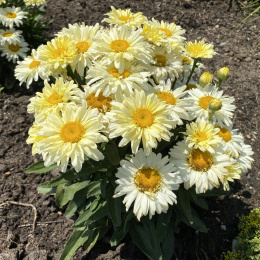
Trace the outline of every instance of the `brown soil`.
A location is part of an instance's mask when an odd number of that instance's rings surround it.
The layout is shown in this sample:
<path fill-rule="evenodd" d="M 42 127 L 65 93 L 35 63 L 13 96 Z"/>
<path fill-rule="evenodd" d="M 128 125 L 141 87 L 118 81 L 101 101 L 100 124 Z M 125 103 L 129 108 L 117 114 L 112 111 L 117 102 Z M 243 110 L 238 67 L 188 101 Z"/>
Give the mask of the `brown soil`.
<path fill-rule="evenodd" d="M 232 75 L 223 86 L 225 93 L 235 97 L 237 108 L 234 119 L 235 128 L 239 129 L 245 137 L 245 141 L 253 147 L 255 161 L 251 170 L 240 181 L 236 181 L 232 186 L 233 190 L 229 196 L 209 199 L 209 211 L 198 211 L 209 230 L 207 234 L 199 233 L 183 225 L 181 231 L 176 240 L 175 255 L 179 260 L 194 259 L 206 260 L 215 259 L 220 259 L 221 252 L 231 249 L 232 240 L 237 234 L 238 217 L 242 214 L 247 214 L 251 208 L 260 207 L 260 189 L 259 182 L 260 174 L 259 113 L 259 81 L 260 53 L 256 46 L 258 39 L 259 20 L 240 26 L 234 33 L 230 32 L 245 16 L 239 10 L 234 1 L 233 6 L 228 13 L 229 0 L 160 0 L 133 0 L 129 1 L 117 0 L 100 1 L 94 0 L 49 0 L 47 6 L 48 18 L 55 18 L 54 22 L 48 29 L 48 34 L 51 36 L 69 23 L 84 22 L 90 26 L 103 19 L 103 14 L 110 11 L 110 6 L 123 9 L 131 8 L 133 12 L 143 12 L 147 17 L 176 23 L 186 29 L 186 40 L 200 40 L 204 38 L 207 42 L 213 43 L 218 54 L 206 64 L 207 71 L 212 71 L 224 66 L 229 66 Z M 31 157 L 31 147 L 26 144 L 27 132 L 33 121 L 33 117 L 26 112 L 26 107 L 34 93 L 17 86 L 6 94 L 0 100 L 0 204 L 10 201 L 33 204 L 37 210 L 37 224 L 34 233 L 32 226 L 34 215 L 31 207 L 8 204 L 0 206 L 0 260 L 6 260 L 18 259 L 35 260 L 58 259 L 72 231 L 73 217 L 67 220 L 63 214 L 64 210 L 57 208 L 53 196 L 38 194 L 36 188 L 40 183 L 54 178 L 59 173 L 54 171 L 47 174 L 25 174 L 26 168 L 40 158 Z M 89 252 L 79 249 L 73 259 L 147 259 L 128 237 L 117 247 L 111 248 L 109 244 L 109 234 L 103 239 Z"/>

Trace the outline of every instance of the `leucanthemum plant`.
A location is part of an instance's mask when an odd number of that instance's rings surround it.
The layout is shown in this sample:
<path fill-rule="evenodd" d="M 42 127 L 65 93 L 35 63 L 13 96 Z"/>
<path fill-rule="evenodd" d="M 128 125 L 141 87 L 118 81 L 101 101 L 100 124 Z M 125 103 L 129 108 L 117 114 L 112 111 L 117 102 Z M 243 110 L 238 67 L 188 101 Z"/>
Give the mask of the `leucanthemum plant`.
<path fill-rule="evenodd" d="M 75 216 L 74 231 L 65 247 L 60 259 L 69 260 L 80 245 L 89 250 L 111 229 L 110 246 L 116 246 L 128 233 L 140 249 L 151 259 L 171 259 L 174 251 L 174 234 L 178 229 L 178 225 L 181 221 L 201 232 L 207 232 L 207 228 L 198 217 L 193 205 L 207 209 L 207 204 L 203 198 L 207 196 L 227 194 L 232 187 L 232 182 L 238 179 L 251 168 L 253 151 L 250 145 L 244 143 L 244 139 L 239 130 L 233 129 L 234 98 L 225 94 L 221 84 L 229 78 L 229 68 L 218 69 L 216 82 L 210 72 L 202 73 L 204 59 L 210 59 L 215 55 L 214 46 L 203 41 L 185 42 L 184 30 L 176 24 L 147 18 L 141 13 L 133 14 L 130 9 L 123 10 L 112 8 L 103 21 L 109 23 L 109 27 L 98 25 L 88 26 L 83 23 L 70 25 L 58 32 L 55 38 L 37 48 L 16 66 L 16 76 L 21 83 L 26 82 L 27 86 L 40 78 L 44 78 L 44 88 L 29 100 L 28 112 L 34 114 L 35 120 L 29 131 L 28 144 L 32 145 L 32 153 L 42 155 L 42 160 L 28 168 L 27 173 L 44 173 L 58 167 L 62 170 L 60 176 L 53 180 L 39 185 L 38 192 L 56 195 L 56 202 L 59 207 L 66 207 L 65 213 L 67 217 Z M 6 31 L 1 31 L 1 42 L 5 36 Z M 17 44 L 6 40 L 4 44 Z"/>
<path fill-rule="evenodd" d="M 26 76 L 19 77 L 19 72 L 14 78 L 14 72 L 15 66 L 33 52 L 34 49 L 48 40 L 48 38 L 44 36 L 45 27 L 52 21 L 43 19 L 45 12 L 44 5 L 46 4 L 46 0 L 25 0 L 23 1 L 10 0 L 6 1 L 0 1 L 0 75 L 0 84 L 7 88 L 12 88 L 16 82 L 17 78 L 21 83 L 25 82 L 27 87 L 32 83 L 32 78 L 34 78 L 37 82 L 40 76 L 43 80 L 46 78 L 45 73 L 35 73 L 35 69 L 31 71 L 32 75 L 28 72 Z M 35 56 L 35 53 L 31 55 Z M 26 62 L 30 62 L 27 59 Z M 42 70 L 46 72 L 46 69 Z"/>

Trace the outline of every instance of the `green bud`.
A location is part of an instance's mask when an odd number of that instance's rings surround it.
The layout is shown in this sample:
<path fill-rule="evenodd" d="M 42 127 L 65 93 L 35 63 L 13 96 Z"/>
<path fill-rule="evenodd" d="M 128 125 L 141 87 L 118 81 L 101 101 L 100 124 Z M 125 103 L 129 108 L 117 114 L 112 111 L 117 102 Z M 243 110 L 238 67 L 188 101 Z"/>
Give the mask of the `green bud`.
<path fill-rule="evenodd" d="M 217 76 L 221 81 L 226 80 L 228 79 L 230 75 L 229 73 L 229 69 L 228 67 L 224 67 L 220 69 L 217 71 Z"/>
<path fill-rule="evenodd" d="M 199 83 L 202 87 L 204 87 L 208 84 L 211 84 L 213 80 L 213 74 L 210 74 L 209 72 L 205 72 L 200 76 Z"/>
<path fill-rule="evenodd" d="M 222 108 L 222 104 L 221 100 L 214 98 L 216 99 L 212 99 L 209 103 L 209 110 L 216 111 L 220 110 Z"/>

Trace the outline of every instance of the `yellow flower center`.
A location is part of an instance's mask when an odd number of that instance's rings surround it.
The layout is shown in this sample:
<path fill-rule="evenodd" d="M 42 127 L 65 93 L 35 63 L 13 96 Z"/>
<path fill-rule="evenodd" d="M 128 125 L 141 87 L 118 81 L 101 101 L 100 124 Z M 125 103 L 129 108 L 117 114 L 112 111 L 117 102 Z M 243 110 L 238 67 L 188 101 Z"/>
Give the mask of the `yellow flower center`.
<path fill-rule="evenodd" d="M 144 167 L 144 168 L 139 169 L 135 176 L 134 181 L 136 185 L 141 192 L 151 192 L 153 193 L 157 192 L 161 184 L 161 177 L 160 173 L 156 170 L 152 168 L 148 167 Z"/>
<path fill-rule="evenodd" d="M 129 42 L 125 40 L 115 40 L 111 42 L 110 46 L 114 51 L 119 52 L 123 52 L 127 50 L 130 46 Z"/>
<path fill-rule="evenodd" d="M 64 48 L 57 48 L 53 53 L 53 57 L 56 59 L 61 59 L 65 57 L 66 55 L 66 49 Z"/>
<path fill-rule="evenodd" d="M 199 142 L 204 141 L 208 139 L 208 137 L 206 133 L 202 131 L 197 131 L 195 135 L 194 136 Z"/>
<path fill-rule="evenodd" d="M 156 55 L 155 55 L 154 59 L 156 62 L 156 64 L 154 65 L 161 67 L 162 67 L 166 66 L 167 60 L 165 56 L 164 55 L 160 55 L 158 54 Z"/>
<path fill-rule="evenodd" d="M 182 55 L 183 61 L 182 59 L 182 64 L 185 65 L 189 65 L 191 62 L 191 60 L 186 56 Z"/>
<path fill-rule="evenodd" d="M 79 41 L 76 45 L 78 53 L 82 53 L 86 52 L 89 48 L 89 46 L 88 42 L 84 41 L 80 42 Z"/>
<path fill-rule="evenodd" d="M 98 110 L 102 113 L 106 112 L 111 110 L 111 106 L 110 102 L 113 100 L 109 97 L 106 97 L 104 96 L 102 91 L 101 90 L 98 96 L 95 96 L 96 92 L 92 93 L 86 98 L 87 104 L 89 107 L 94 108 L 98 108 Z"/>
<path fill-rule="evenodd" d="M 80 123 L 75 121 L 76 122 L 69 122 L 63 125 L 62 129 L 61 127 L 60 135 L 61 139 L 65 142 L 69 142 L 73 143 L 78 142 L 81 140 L 83 135 L 84 135 L 85 131 L 84 127 Z"/>
<path fill-rule="evenodd" d="M 170 30 L 165 28 L 159 28 L 159 30 L 163 31 L 166 35 L 168 37 L 172 36 L 172 34 Z"/>
<path fill-rule="evenodd" d="M 194 84 L 187 84 L 186 90 L 190 90 L 191 89 L 196 88 L 198 87 Z"/>
<path fill-rule="evenodd" d="M 114 77 L 119 78 L 121 76 L 123 76 L 123 78 L 126 78 L 130 76 L 131 75 L 129 71 L 125 70 L 124 71 L 122 74 L 119 73 L 117 68 L 113 68 L 109 70 L 108 73 Z"/>
<path fill-rule="evenodd" d="M 140 127 L 144 128 L 148 127 L 152 125 L 154 120 L 154 116 L 152 112 L 148 109 L 144 108 L 138 108 L 133 115 L 133 119 L 135 124 L 136 124 Z"/>
<path fill-rule="evenodd" d="M 176 104 L 176 99 L 171 93 L 167 92 L 158 92 L 157 95 L 160 100 L 161 98 L 161 100 L 166 102 L 167 104 L 174 105 Z"/>
<path fill-rule="evenodd" d="M 8 49 L 13 52 L 18 52 L 20 50 L 20 46 L 17 44 L 18 45 L 11 44 L 9 46 L 8 44 Z"/>
<path fill-rule="evenodd" d="M 17 16 L 18 15 L 14 12 L 10 12 L 6 14 L 6 17 L 9 18 L 16 18 Z"/>
<path fill-rule="evenodd" d="M 3 36 L 4 37 L 10 37 L 14 34 L 10 32 L 6 32 L 8 33 L 4 33 Z"/>
<path fill-rule="evenodd" d="M 225 128 L 217 127 L 221 130 L 217 133 L 220 137 L 222 137 L 225 142 L 229 142 L 232 138 L 231 132 L 229 131 Z"/>
<path fill-rule="evenodd" d="M 194 149 L 190 154 L 188 160 L 188 162 L 192 169 L 196 170 L 194 171 L 199 171 L 204 172 L 210 169 L 211 166 L 213 162 L 212 159 L 211 155 L 208 151 L 202 152 L 202 151 L 198 149 Z"/>
<path fill-rule="evenodd" d="M 32 69 L 39 66 L 41 63 L 40 61 L 35 61 L 35 60 L 31 62 L 29 66 L 29 69 Z"/>
<path fill-rule="evenodd" d="M 199 106 L 203 108 L 205 110 L 207 110 L 209 105 L 210 101 L 214 99 L 213 97 L 209 96 L 203 96 L 205 97 L 201 97 L 199 100 Z"/>
<path fill-rule="evenodd" d="M 125 22 L 126 23 L 131 20 L 132 20 L 132 17 L 126 16 L 120 16 L 118 19 Z"/>
<path fill-rule="evenodd" d="M 64 102 L 62 101 L 62 97 L 56 93 L 54 93 L 48 97 L 47 102 L 48 102 L 53 105 L 55 105 L 59 103 L 60 103 Z"/>

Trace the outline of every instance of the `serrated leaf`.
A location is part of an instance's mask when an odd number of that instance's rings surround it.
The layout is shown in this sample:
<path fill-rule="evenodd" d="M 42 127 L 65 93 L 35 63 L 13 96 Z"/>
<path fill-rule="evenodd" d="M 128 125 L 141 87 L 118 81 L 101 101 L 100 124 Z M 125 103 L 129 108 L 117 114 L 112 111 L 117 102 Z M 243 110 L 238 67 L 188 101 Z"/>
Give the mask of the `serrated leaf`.
<path fill-rule="evenodd" d="M 58 167 L 57 164 L 54 164 L 50 166 L 46 167 L 44 166 L 44 162 L 42 161 L 40 161 L 32 165 L 28 168 L 27 169 L 25 172 L 28 174 L 33 173 L 45 173 L 57 168 Z"/>

